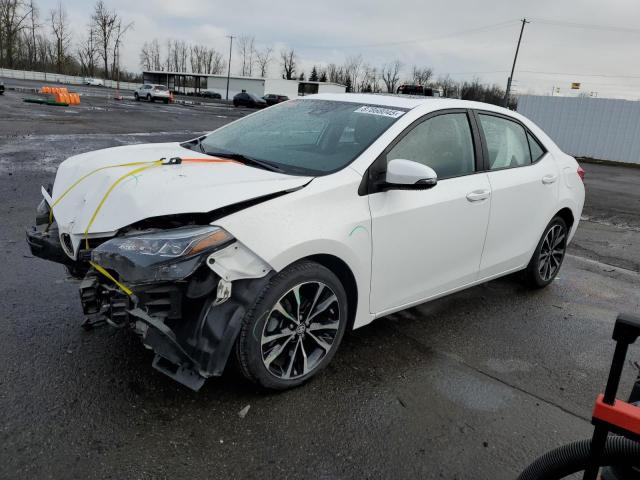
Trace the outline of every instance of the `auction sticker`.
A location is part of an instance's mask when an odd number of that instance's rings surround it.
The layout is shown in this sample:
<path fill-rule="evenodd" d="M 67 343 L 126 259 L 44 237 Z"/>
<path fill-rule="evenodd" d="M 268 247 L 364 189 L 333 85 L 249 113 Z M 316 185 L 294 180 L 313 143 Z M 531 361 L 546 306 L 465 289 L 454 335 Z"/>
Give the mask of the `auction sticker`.
<path fill-rule="evenodd" d="M 380 107 L 368 106 L 363 106 L 359 108 L 353 113 L 361 113 L 373 115 L 386 116 L 384 117 L 398 118 L 403 115 L 405 111 L 389 109 Z"/>

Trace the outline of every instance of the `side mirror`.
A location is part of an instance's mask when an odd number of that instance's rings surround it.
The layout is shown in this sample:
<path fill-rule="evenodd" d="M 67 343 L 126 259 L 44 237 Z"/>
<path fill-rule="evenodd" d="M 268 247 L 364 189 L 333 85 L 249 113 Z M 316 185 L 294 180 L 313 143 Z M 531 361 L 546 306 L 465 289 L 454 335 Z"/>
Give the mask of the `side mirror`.
<path fill-rule="evenodd" d="M 414 161 L 403 159 L 394 159 L 388 162 L 385 181 L 383 186 L 383 190 L 392 190 L 396 189 L 409 190 L 424 190 L 432 188 L 437 184 L 437 174 L 433 169 L 423 164 Z"/>

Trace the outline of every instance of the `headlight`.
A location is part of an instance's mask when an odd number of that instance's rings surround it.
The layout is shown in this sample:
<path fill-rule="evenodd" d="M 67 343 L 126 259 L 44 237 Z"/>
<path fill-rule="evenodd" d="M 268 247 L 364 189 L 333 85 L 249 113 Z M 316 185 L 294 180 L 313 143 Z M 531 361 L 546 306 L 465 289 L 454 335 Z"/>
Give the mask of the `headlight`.
<path fill-rule="evenodd" d="M 204 251 L 213 249 L 234 239 L 229 233 L 218 227 L 207 226 L 195 228 L 183 228 L 162 232 L 117 238 L 110 241 L 118 244 L 118 250 L 123 252 L 164 257 L 177 257 L 193 255 Z"/>
<path fill-rule="evenodd" d="M 116 271 L 123 280 L 136 283 L 167 281 L 176 281 L 190 276 L 204 260 L 208 254 L 234 241 L 234 237 L 222 228 L 213 226 L 187 227 L 145 234 L 117 237 L 107 241 L 92 251 L 91 256 L 93 261 L 104 268 Z"/>

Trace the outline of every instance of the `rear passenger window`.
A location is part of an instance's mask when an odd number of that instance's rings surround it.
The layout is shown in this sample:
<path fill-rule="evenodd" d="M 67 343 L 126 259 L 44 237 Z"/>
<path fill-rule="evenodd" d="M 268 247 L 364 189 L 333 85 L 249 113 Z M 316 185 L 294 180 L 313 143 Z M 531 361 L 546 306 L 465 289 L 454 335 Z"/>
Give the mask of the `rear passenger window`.
<path fill-rule="evenodd" d="M 487 145 L 489 156 L 489 162 L 490 170 L 519 167 L 531 164 L 531 154 L 527 138 L 527 134 L 522 126 L 512 121 L 491 115 L 479 114 L 480 121 Z"/>
<path fill-rule="evenodd" d="M 529 141 L 530 150 L 533 163 L 537 162 L 545 153 L 545 151 L 538 142 L 532 135 L 527 132 L 527 137 Z"/>

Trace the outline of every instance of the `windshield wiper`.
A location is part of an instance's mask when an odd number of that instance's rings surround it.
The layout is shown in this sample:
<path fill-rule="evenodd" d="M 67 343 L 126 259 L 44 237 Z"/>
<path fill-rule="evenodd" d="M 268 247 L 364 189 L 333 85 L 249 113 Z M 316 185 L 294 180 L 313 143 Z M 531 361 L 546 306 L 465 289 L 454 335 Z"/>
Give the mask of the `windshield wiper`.
<path fill-rule="evenodd" d="M 200 145 L 201 150 L 207 155 L 231 159 L 238 161 L 244 164 L 275 172 L 284 173 L 284 170 L 271 163 L 238 153 L 224 150 L 212 151 L 205 150 L 201 142 Z"/>

